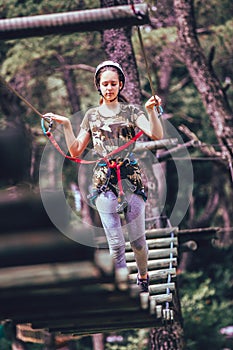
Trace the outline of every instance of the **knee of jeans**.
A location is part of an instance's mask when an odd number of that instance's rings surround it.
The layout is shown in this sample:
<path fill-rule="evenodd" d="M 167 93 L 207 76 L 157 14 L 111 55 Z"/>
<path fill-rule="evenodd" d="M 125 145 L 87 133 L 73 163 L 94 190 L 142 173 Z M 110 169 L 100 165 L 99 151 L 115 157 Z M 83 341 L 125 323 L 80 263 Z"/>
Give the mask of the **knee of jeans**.
<path fill-rule="evenodd" d="M 120 256 L 124 256 L 125 254 L 125 247 L 124 245 L 122 246 L 111 246 L 110 248 L 110 252 L 113 257 L 116 258 Z"/>
<path fill-rule="evenodd" d="M 147 251 L 147 245 L 146 241 L 145 236 L 141 236 L 141 237 L 132 242 L 131 241 L 131 246 L 133 250 L 141 251 L 142 250 L 146 248 Z"/>

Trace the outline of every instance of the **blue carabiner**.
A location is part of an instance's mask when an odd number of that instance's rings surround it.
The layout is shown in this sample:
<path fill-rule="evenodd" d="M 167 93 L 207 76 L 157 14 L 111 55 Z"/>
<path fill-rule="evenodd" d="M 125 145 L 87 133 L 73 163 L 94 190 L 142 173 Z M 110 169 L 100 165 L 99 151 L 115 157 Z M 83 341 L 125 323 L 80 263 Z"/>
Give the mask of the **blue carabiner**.
<path fill-rule="evenodd" d="M 163 113 L 163 109 L 161 105 L 157 105 L 156 107 L 155 105 L 155 108 L 158 114 L 158 118 L 160 118 L 161 117 Z"/>
<path fill-rule="evenodd" d="M 41 118 L 41 127 L 44 134 L 45 135 L 47 135 L 48 132 L 52 132 L 51 131 L 53 125 L 53 121 L 52 119 L 48 117 L 43 117 L 45 118 Z M 45 127 L 44 121 L 45 121 L 49 124 L 48 129 L 47 131 Z"/>

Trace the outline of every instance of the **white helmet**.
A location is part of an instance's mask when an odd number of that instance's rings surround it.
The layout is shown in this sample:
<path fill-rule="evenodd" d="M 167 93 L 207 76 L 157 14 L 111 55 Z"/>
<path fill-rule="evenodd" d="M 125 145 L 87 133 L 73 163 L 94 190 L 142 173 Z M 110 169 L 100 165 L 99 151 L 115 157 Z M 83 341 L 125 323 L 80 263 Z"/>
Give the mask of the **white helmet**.
<path fill-rule="evenodd" d="M 113 67 L 117 69 L 120 74 L 120 81 L 122 81 L 122 88 L 120 89 L 121 91 L 124 87 L 125 81 L 125 75 L 121 66 L 116 62 L 110 61 L 112 60 L 108 60 L 103 62 L 98 65 L 95 72 L 94 79 L 95 86 L 99 89 L 99 82 L 97 81 L 97 77 L 100 70 L 104 67 Z"/>

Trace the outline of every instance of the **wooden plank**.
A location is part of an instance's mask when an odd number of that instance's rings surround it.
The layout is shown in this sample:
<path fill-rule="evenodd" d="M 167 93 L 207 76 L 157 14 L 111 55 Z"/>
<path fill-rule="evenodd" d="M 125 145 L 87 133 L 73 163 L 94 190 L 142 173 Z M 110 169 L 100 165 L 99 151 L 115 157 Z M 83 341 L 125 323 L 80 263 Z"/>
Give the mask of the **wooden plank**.
<path fill-rule="evenodd" d="M 60 320 L 76 318 L 84 319 L 85 317 L 90 321 L 96 314 L 96 316 L 105 314 L 107 320 L 113 312 L 120 313 L 125 311 L 129 313 L 132 311 L 140 309 L 140 304 L 138 300 L 130 298 L 128 292 L 122 293 L 116 291 L 112 292 L 104 291 L 97 293 L 83 293 L 79 294 L 79 288 L 74 289 L 64 290 L 64 294 L 60 294 L 55 288 L 53 294 L 47 294 L 45 289 L 44 293 L 37 293 L 29 295 L 25 294 L 19 297 L 14 296 L 8 297 L 6 294 L 5 299 L 1 297 L 0 312 L 2 318 L 9 318 L 15 320 L 16 323 L 26 323 L 40 320 L 44 321 L 49 320 Z"/>
<path fill-rule="evenodd" d="M 119 332 L 132 329 L 152 328 L 157 327 L 161 327 L 162 323 L 161 319 L 157 319 L 154 315 L 150 317 L 147 315 L 141 315 L 141 310 L 140 313 L 135 313 L 131 314 L 132 317 L 129 322 L 129 319 L 106 323 L 106 319 L 104 323 L 99 323 L 99 320 L 95 319 L 96 323 L 92 323 L 91 325 L 86 325 L 78 324 L 80 325 L 75 325 L 65 328 L 63 323 L 61 326 L 55 327 L 51 324 L 48 331 L 55 332 L 61 332 L 64 334 L 71 334 L 75 336 L 80 335 L 87 335 L 99 333 L 108 333 L 116 331 Z M 37 326 L 37 323 L 32 325 Z"/>
<path fill-rule="evenodd" d="M 88 261 L 84 261 L 82 262 L 63 263 L 45 264 L 28 266 L 22 267 L 14 267 L 4 268 L 0 269 L 0 291 L 6 288 L 11 288 L 13 289 L 22 287 L 25 288 L 36 288 L 49 285 L 51 286 L 70 281 L 74 283 L 81 280 L 83 284 L 86 279 L 86 282 L 91 279 L 97 280 L 102 275 L 98 269 L 92 262 Z"/>
<path fill-rule="evenodd" d="M 178 144 L 178 139 L 176 138 L 169 138 L 171 139 L 167 139 L 152 141 L 138 141 L 135 143 L 134 152 L 143 152 L 146 150 L 144 149 L 153 150 L 168 148 L 172 148 Z"/>
<path fill-rule="evenodd" d="M 57 331 L 62 331 L 63 334 L 72 332 L 74 334 L 96 333 L 105 331 L 118 330 L 130 329 L 139 328 L 147 328 L 161 325 L 161 321 L 157 321 L 156 317 L 150 315 L 148 310 L 144 310 L 138 309 L 139 310 L 128 312 L 116 313 L 112 313 L 110 317 L 106 321 L 106 315 L 103 313 L 95 317 L 96 316 L 85 318 L 78 318 L 59 320 L 53 320 L 34 322 L 32 324 L 34 328 L 48 327 L 50 331 L 56 332 Z"/>
<path fill-rule="evenodd" d="M 6 40 L 18 38 L 23 38 L 35 36 L 42 36 L 50 34 L 61 34 L 63 33 L 99 31 L 104 29 L 138 25 L 149 23 L 148 8 L 146 4 L 135 4 L 135 11 L 140 13 L 140 16 L 136 16 L 130 5 L 116 6 L 105 8 L 99 8 L 80 11 L 74 11 L 62 13 L 51 14 L 5 19 L 0 20 L 0 40 Z"/>
<path fill-rule="evenodd" d="M 167 302 L 172 302 L 172 294 L 170 293 L 168 294 L 154 295 L 150 296 L 151 301 L 152 300 L 155 300 L 156 304 L 161 304 Z"/>
<path fill-rule="evenodd" d="M 28 190 L 21 190 L 19 185 L 12 188 L 14 189 L 6 189 L 1 192 L 0 207 L 0 232 L 4 234 L 8 232 L 20 232 L 28 230 L 34 230 L 50 228 L 55 228 L 49 217 L 44 207 L 43 203 L 39 194 L 33 194 Z M 52 207 L 56 205 L 57 210 L 64 214 L 57 218 L 57 223 L 59 227 L 66 227 L 69 222 L 69 215 L 65 201 L 63 199 L 64 195 L 62 191 L 58 191 L 49 193 L 46 198 L 47 205 Z"/>
<path fill-rule="evenodd" d="M 177 259 L 175 258 L 171 258 L 173 259 L 167 258 L 169 259 L 163 259 L 149 260 L 148 263 L 148 269 L 151 270 L 155 270 L 161 268 L 167 267 L 168 268 L 172 263 L 172 266 L 176 266 L 177 264 Z M 126 264 L 130 272 L 134 272 L 138 270 L 136 262 L 130 262 Z"/>
<path fill-rule="evenodd" d="M 5 233 L 5 232 L 0 235 L 0 267 L 17 266 L 57 262 L 73 261 L 88 260 L 86 259 L 94 260 L 95 249 L 91 246 L 92 242 L 92 234 L 89 230 L 80 228 L 76 233 L 81 242 L 86 242 L 86 237 L 90 237 L 90 245 L 85 245 L 70 239 L 57 230 L 53 229 L 25 230 L 17 232 Z"/>
<path fill-rule="evenodd" d="M 176 269 L 174 268 L 170 268 L 172 269 L 163 269 L 159 270 L 151 271 L 148 272 L 150 278 L 150 282 L 152 283 L 156 281 L 156 282 L 161 279 L 163 279 L 162 280 L 167 278 L 169 274 L 174 278 L 175 276 L 176 278 Z M 131 283 L 135 283 L 135 282 L 137 278 L 137 273 L 131 273 L 133 274 L 129 274 L 129 279 Z"/>
<path fill-rule="evenodd" d="M 161 228 L 149 229 L 145 231 L 147 239 L 148 238 L 153 238 L 166 237 L 170 237 L 172 232 L 173 233 L 175 234 L 173 235 L 177 235 L 178 229 L 178 227 L 170 227 L 166 228 Z"/>
<path fill-rule="evenodd" d="M 173 249 L 167 248 L 163 248 L 165 249 L 150 249 L 148 253 L 148 259 L 154 259 L 161 258 L 170 257 L 170 253 L 171 254 L 175 257 L 176 257 L 178 253 L 177 248 L 171 248 Z M 127 263 L 128 262 L 135 261 L 134 253 L 132 252 L 126 252 L 125 254 Z"/>
<path fill-rule="evenodd" d="M 202 240 L 209 240 L 217 237 L 217 233 L 221 230 L 220 229 L 219 227 L 207 227 L 205 228 L 197 228 L 180 230 L 178 235 L 179 239 L 180 242 L 183 243 L 188 241 L 191 240 L 197 241 Z"/>
<path fill-rule="evenodd" d="M 172 291 L 176 290 L 175 289 L 175 283 L 173 282 L 171 283 L 166 283 L 154 284 L 149 286 L 150 295 L 165 293 L 167 289 L 167 288 Z"/>
<path fill-rule="evenodd" d="M 46 335 L 48 332 L 48 330 L 44 328 L 38 329 L 40 328 L 34 329 L 33 329 L 30 323 L 25 323 L 27 324 L 20 324 L 16 325 L 17 338 L 18 338 L 25 342 L 35 343 L 40 344 L 44 344 L 44 340 Z M 80 337 L 74 337 L 72 334 L 68 335 L 64 335 L 59 333 L 55 333 L 56 343 L 59 344 L 72 340 L 79 338 Z"/>
<path fill-rule="evenodd" d="M 147 239 L 147 242 L 149 249 L 158 248 L 165 248 L 170 247 L 171 243 L 176 246 L 178 245 L 178 241 L 177 237 L 173 237 L 175 238 L 163 238 Z M 126 252 L 131 251 L 132 251 L 131 247 L 129 242 L 126 242 L 126 248 L 125 246 Z"/>

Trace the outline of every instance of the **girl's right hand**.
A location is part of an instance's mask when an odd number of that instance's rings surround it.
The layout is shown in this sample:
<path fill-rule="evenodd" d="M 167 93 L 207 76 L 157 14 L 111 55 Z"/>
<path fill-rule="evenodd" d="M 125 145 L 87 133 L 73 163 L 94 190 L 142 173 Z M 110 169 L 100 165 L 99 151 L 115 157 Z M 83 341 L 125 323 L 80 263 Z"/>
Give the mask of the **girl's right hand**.
<path fill-rule="evenodd" d="M 58 115 L 50 112 L 45 114 L 42 116 L 50 118 L 54 121 L 61 124 L 67 124 L 69 123 L 69 119 L 66 117 L 59 115 Z"/>

